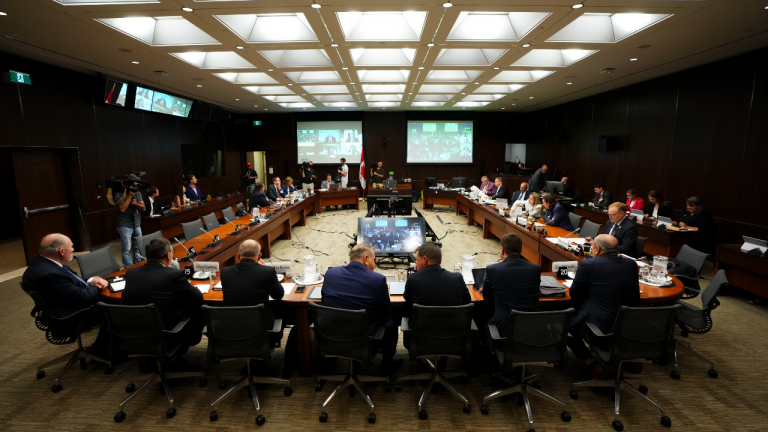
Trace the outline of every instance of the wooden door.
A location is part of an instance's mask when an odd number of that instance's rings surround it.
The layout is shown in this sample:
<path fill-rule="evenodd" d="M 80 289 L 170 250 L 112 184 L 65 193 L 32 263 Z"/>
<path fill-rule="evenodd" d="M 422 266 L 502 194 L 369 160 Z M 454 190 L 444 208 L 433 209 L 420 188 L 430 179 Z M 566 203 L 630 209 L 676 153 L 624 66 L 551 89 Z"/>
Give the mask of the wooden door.
<path fill-rule="evenodd" d="M 280 176 L 281 178 L 290 174 L 282 174 L 283 169 L 281 167 L 279 163 L 279 152 L 274 150 L 268 150 L 263 152 L 264 156 L 264 161 L 266 168 L 264 177 L 260 175 L 260 180 L 267 186 L 272 184 L 272 178 L 276 176 Z M 269 173 L 270 166 L 273 169 L 272 173 Z"/>
<path fill-rule="evenodd" d="M 22 239 L 27 263 L 38 255 L 38 245 L 43 236 L 50 233 L 60 233 L 66 235 L 77 245 L 80 241 L 75 235 L 76 231 L 72 214 L 75 203 L 70 201 L 71 194 L 68 189 L 69 181 L 69 175 L 66 169 L 66 163 L 65 156 L 58 152 L 24 152 L 16 151 L 12 153 L 13 168 L 17 191 L 20 215 L 23 230 Z"/>

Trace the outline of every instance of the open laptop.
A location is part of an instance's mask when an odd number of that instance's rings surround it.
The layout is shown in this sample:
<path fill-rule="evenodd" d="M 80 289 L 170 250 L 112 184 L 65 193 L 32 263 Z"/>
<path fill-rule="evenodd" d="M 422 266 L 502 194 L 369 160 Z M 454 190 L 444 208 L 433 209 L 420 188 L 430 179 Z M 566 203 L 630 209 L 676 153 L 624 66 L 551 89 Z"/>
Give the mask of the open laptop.
<path fill-rule="evenodd" d="M 632 217 L 636 219 L 638 221 L 642 221 L 644 217 L 644 212 L 641 210 L 635 209 L 631 209 L 630 212 L 630 217 Z"/>
<path fill-rule="evenodd" d="M 672 219 L 669 217 L 662 216 L 658 216 L 657 219 L 657 228 L 660 228 L 668 226 L 672 226 Z"/>
<path fill-rule="evenodd" d="M 333 191 L 339 190 L 339 184 L 335 183 L 330 185 L 329 186 L 329 190 L 335 190 Z"/>
<path fill-rule="evenodd" d="M 761 253 L 765 254 L 768 249 L 768 243 L 764 240 L 754 238 L 746 236 L 742 236 L 744 243 L 741 248 L 742 252 L 746 252 L 753 249 L 759 249 Z"/>

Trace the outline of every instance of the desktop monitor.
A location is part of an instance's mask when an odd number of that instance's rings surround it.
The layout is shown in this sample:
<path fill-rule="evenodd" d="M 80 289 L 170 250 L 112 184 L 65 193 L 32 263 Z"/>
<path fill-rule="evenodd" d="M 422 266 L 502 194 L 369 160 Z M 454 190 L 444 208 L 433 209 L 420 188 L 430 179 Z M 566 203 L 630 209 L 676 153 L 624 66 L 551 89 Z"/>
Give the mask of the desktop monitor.
<path fill-rule="evenodd" d="M 387 180 L 383 180 L 383 187 L 387 189 L 393 189 L 397 187 L 397 180 L 393 179 L 385 179 Z"/>
<path fill-rule="evenodd" d="M 556 181 L 546 181 L 546 186 L 545 188 L 546 192 L 554 195 L 555 193 L 562 194 L 564 190 L 564 186 L 562 182 Z"/>
<path fill-rule="evenodd" d="M 377 256 L 401 255 L 407 253 L 412 253 L 420 246 L 426 242 L 425 231 L 425 218 L 358 218 L 358 243 L 370 244 L 374 249 Z"/>
<path fill-rule="evenodd" d="M 436 177 L 425 177 L 425 187 L 433 187 L 437 186 L 437 184 Z"/>
<path fill-rule="evenodd" d="M 466 177 L 453 177 L 452 180 L 452 188 L 467 188 L 468 186 L 468 178 Z"/>

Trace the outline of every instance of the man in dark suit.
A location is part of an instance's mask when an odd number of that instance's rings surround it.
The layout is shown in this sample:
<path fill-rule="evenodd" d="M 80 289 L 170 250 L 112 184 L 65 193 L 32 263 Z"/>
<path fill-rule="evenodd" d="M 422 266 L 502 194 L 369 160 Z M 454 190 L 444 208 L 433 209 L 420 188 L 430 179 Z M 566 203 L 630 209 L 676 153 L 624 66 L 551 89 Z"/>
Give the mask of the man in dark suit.
<path fill-rule="evenodd" d="M 495 194 L 490 198 L 495 199 L 500 198 L 510 200 L 511 196 L 509 190 L 503 185 L 503 181 L 501 177 L 497 177 L 494 182 L 497 189 Z"/>
<path fill-rule="evenodd" d="M 578 310 L 571 318 L 570 337 L 568 343 L 576 358 L 586 361 L 591 378 L 596 379 L 603 371 L 602 367 L 592 359 L 590 350 L 585 346 L 584 341 L 587 323 L 594 323 L 603 333 L 610 333 L 621 306 L 640 307 L 640 295 L 637 264 L 632 260 L 618 256 L 618 241 L 613 237 L 604 234 L 597 236 L 592 247 L 593 259 L 580 261 L 569 293 Z"/>
<path fill-rule="evenodd" d="M 142 213 L 143 216 L 158 215 L 163 215 L 161 207 L 156 201 L 159 196 L 159 189 L 153 186 L 148 189 L 147 194 L 144 198 L 145 209 Z"/>
<path fill-rule="evenodd" d="M 274 324 L 274 316 L 269 306 L 269 298 L 276 300 L 282 299 L 284 295 L 283 287 L 279 282 L 274 267 L 266 266 L 261 258 L 260 244 L 254 240 L 246 240 L 239 246 L 239 252 L 235 258 L 237 264 L 223 269 L 221 273 L 221 280 L 224 306 L 250 306 L 263 304 L 270 324 Z"/>
<path fill-rule="evenodd" d="M 547 210 L 544 219 L 546 224 L 564 229 L 568 231 L 573 231 L 574 229 L 567 212 L 563 206 L 559 203 L 553 195 L 547 193 L 542 200 L 544 206 Z"/>
<path fill-rule="evenodd" d="M 531 193 L 528 189 L 528 185 L 526 182 L 522 182 L 520 185 L 519 191 L 517 191 L 512 195 L 512 199 L 510 204 L 517 201 L 527 201 Z"/>
<path fill-rule="evenodd" d="M 197 186 L 198 180 L 195 175 L 191 174 L 187 176 L 188 187 L 187 185 L 186 190 L 186 196 L 191 202 L 196 203 L 202 200 L 203 198 L 201 190 Z"/>
<path fill-rule="evenodd" d="M 103 317 L 101 310 L 95 304 L 98 300 L 99 292 L 108 287 L 108 282 L 100 277 L 94 277 L 86 281 L 77 275 L 72 269 L 65 265 L 73 259 L 74 249 L 72 241 L 67 237 L 61 234 L 47 234 L 41 241 L 39 248 L 40 255 L 32 260 L 22 276 L 22 286 L 25 291 L 33 291 L 39 294 L 54 316 L 60 318 L 70 315 L 81 309 L 90 308 L 90 312 L 84 316 L 78 324 L 83 329 L 92 328 L 102 323 Z M 93 348 L 97 355 L 104 356 L 107 350 L 110 335 L 106 326 L 102 326 L 94 343 Z"/>
<path fill-rule="evenodd" d="M 279 177 L 273 177 L 273 184 L 268 186 L 266 194 L 269 199 L 276 202 L 279 198 L 283 198 L 285 197 L 282 191 L 281 185 L 281 181 Z"/>
<path fill-rule="evenodd" d="M 597 208 L 606 208 L 613 202 L 611 195 L 609 191 L 605 190 L 603 184 L 598 182 L 594 186 L 595 198 L 588 204 Z"/>
<path fill-rule="evenodd" d="M 500 240 L 500 256 L 503 262 L 487 266 L 482 289 L 480 291 L 484 297 L 484 301 L 493 306 L 494 313 L 484 327 L 485 341 L 490 345 L 490 339 L 488 331 L 488 325 L 495 325 L 502 336 L 506 335 L 511 310 L 526 311 L 539 311 L 539 293 L 541 268 L 521 257 L 522 245 L 522 239 L 514 233 L 507 233 Z"/>
<path fill-rule="evenodd" d="M 529 182 L 529 187 L 532 192 L 540 192 L 545 189 L 546 185 L 546 175 L 548 171 L 547 165 L 544 165 L 534 173 Z"/>
<path fill-rule="evenodd" d="M 566 197 L 573 198 L 575 198 L 575 191 L 572 186 L 570 182 L 568 177 L 564 177 L 560 180 L 563 184 L 563 190 L 562 195 Z"/>
<path fill-rule="evenodd" d="M 417 248 L 414 254 L 416 260 L 415 265 L 416 273 L 409 276 L 406 282 L 404 294 L 405 306 L 403 310 L 403 316 L 410 316 L 413 303 L 428 306 L 457 306 L 470 303 L 471 299 L 467 286 L 461 274 L 448 271 L 441 267 L 442 256 L 441 249 L 433 243 L 427 243 Z"/>
<path fill-rule="evenodd" d="M 638 233 L 637 228 L 630 218 L 626 218 L 626 204 L 617 202 L 610 205 L 608 209 L 608 214 L 609 220 L 606 224 L 602 233 L 612 236 L 618 241 L 619 249 L 619 253 L 634 257 L 636 254 Z M 588 237 L 585 239 L 589 242 L 593 240 Z"/>
<path fill-rule="evenodd" d="M 383 360 L 381 366 L 381 375 L 387 375 L 401 367 L 403 359 L 394 360 L 398 336 L 398 323 L 392 318 L 388 287 L 385 276 L 374 272 L 375 264 L 375 252 L 373 248 L 366 244 L 361 243 L 354 246 L 350 252 L 350 262 L 347 266 L 331 268 L 326 272 L 322 295 L 322 305 L 342 309 L 356 310 L 365 309 L 367 313 L 369 324 L 369 334 L 373 336 L 379 326 L 384 326 L 385 330 L 381 345 Z"/>
<path fill-rule="evenodd" d="M 126 283 L 121 302 L 124 305 L 144 305 L 152 303 L 156 306 L 165 329 L 171 330 L 180 320 L 191 318 L 186 328 L 187 339 L 180 349 L 179 354 L 185 354 L 189 346 L 193 346 L 200 342 L 202 329 L 205 324 L 201 309 L 203 299 L 200 290 L 190 284 L 182 271 L 178 270 L 178 263 L 173 260 L 173 250 L 168 239 L 152 239 L 146 247 L 146 253 L 147 263 L 143 266 L 129 269 L 124 276 Z M 185 360 L 179 356 L 174 366 L 184 369 L 197 369 L 197 367 L 187 364 Z"/>
<path fill-rule="evenodd" d="M 257 182 L 254 187 L 254 192 L 250 195 L 249 200 L 249 205 L 252 210 L 257 207 L 265 208 L 269 207 L 273 203 L 264 193 L 264 184 L 260 182 Z"/>

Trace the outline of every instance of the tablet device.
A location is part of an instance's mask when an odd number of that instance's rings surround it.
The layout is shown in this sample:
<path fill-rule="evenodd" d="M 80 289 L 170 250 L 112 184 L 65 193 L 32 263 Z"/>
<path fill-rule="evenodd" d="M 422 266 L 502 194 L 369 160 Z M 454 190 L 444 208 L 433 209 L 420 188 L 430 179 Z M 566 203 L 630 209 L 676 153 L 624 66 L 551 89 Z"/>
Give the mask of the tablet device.
<path fill-rule="evenodd" d="M 484 268 L 473 268 L 472 271 L 474 282 L 473 287 L 478 291 L 483 288 L 483 285 L 485 277 L 486 269 Z"/>

